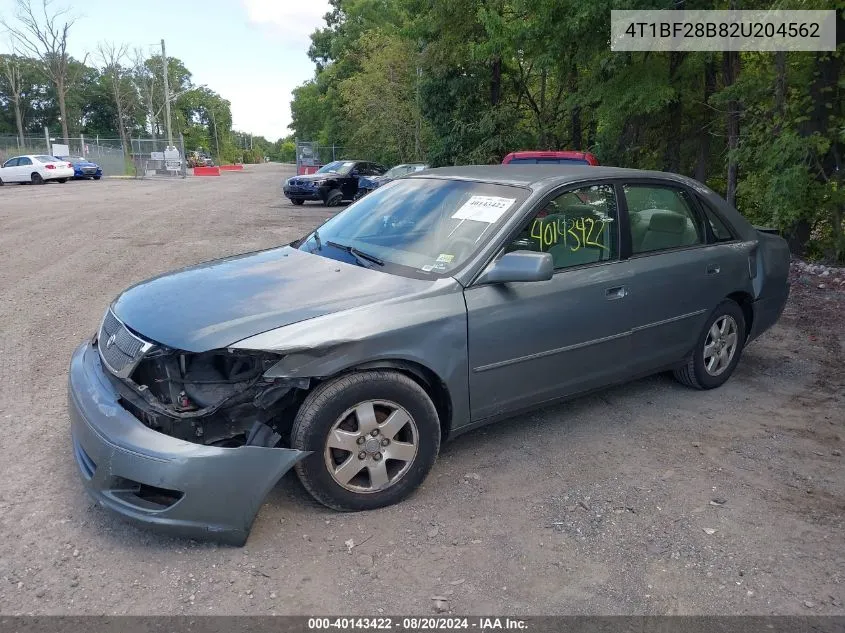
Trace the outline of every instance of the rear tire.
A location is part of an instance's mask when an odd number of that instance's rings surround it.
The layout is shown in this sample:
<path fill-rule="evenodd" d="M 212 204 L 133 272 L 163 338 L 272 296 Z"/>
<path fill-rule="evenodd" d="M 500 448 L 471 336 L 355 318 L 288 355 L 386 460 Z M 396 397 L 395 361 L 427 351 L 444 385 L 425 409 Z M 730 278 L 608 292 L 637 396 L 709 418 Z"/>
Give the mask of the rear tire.
<path fill-rule="evenodd" d="M 743 311 L 736 302 L 728 299 L 718 305 L 707 321 L 694 348 L 683 367 L 674 370 L 673 375 L 680 382 L 689 387 L 701 390 L 711 389 L 721 386 L 729 379 L 739 361 L 745 342 L 745 324 Z"/>
<path fill-rule="evenodd" d="M 31 184 L 36 185 L 41 185 L 45 183 L 44 179 L 37 172 L 33 172 L 31 175 Z"/>
<path fill-rule="evenodd" d="M 302 199 L 291 199 L 291 203 L 296 206 L 300 206 L 304 204 L 304 200 Z"/>
<path fill-rule="evenodd" d="M 338 206 L 342 201 L 342 195 L 341 191 L 337 189 L 332 189 L 334 190 L 329 191 L 326 197 L 325 205 L 329 207 Z"/>
<path fill-rule="evenodd" d="M 57 179 L 57 181 L 58 183 L 63 184 L 67 182 L 67 178 L 59 178 L 61 179 Z"/>
<path fill-rule="evenodd" d="M 291 433 L 291 447 L 313 453 L 296 464 L 295 469 L 304 487 L 318 502 L 339 511 L 357 511 L 373 509 L 397 503 L 413 492 L 424 480 L 435 462 L 440 446 L 440 426 L 437 411 L 427 393 L 414 381 L 403 374 L 391 371 L 368 371 L 347 374 L 321 384 L 308 395 L 296 416 Z"/>

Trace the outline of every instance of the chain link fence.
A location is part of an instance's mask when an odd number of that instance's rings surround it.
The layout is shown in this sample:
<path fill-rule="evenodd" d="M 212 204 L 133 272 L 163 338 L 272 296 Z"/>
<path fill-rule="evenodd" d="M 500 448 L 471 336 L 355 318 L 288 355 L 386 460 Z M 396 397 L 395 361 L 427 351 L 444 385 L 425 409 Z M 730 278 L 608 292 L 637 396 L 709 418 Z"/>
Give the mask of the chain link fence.
<path fill-rule="evenodd" d="M 178 139 L 174 139 L 175 146 L 169 146 L 167 139 L 148 139 L 136 138 L 130 140 L 132 165 L 137 178 L 146 178 L 158 176 L 186 178 L 187 174 L 187 163 L 184 145 L 184 140 L 181 135 Z"/>
<path fill-rule="evenodd" d="M 146 178 L 155 176 L 174 177 L 186 177 L 186 157 L 182 138 L 174 139 L 175 148 L 168 148 L 167 139 L 130 138 L 127 149 L 120 139 L 81 136 L 68 139 L 68 152 L 61 151 L 60 158 L 82 158 L 100 165 L 104 176 L 119 177 Z M 53 155 L 54 145 L 65 145 L 62 139 L 46 136 L 25 136 L 22 143 L 17 136 L 0 136 L 0 164 L 15 156 L 31 154 L 35 155 L 44 154 Z"/>
<path fill-rule="evenodd" d="M 359 160 L 367 159 L 360 151 L 353 147 L 348 147 L 333 145 L 321 145 L 315 142 L 296 140 L 296 159 L 297 175 L 301 175 L 313 173 L 322 166 L 336 160 L 354 159 Z"/>

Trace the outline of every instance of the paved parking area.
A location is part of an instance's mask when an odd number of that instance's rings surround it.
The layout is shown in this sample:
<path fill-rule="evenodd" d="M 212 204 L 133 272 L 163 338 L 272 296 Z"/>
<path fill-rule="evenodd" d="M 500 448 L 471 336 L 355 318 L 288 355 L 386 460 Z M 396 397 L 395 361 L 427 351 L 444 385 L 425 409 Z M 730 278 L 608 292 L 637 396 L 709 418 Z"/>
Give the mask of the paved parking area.
<path fill-rule="evenodd" d="M 281 196 L 280 181 L 291 168 L 263 164 L 217 178 L 159 181 L 112 180 L 0 188 L 0 583 L 0 613 L 101 614 L 433 613 L 432 595 L 445 597 L 452 612 L 534 614 L 842 613 L 845 596 L 845 463 L 842 456 L 845 409 L 841 322 L 829 316 L 845 304 L 832 295 L 797 287 L 781 323 L 747 350 L 734 378 L 719 391 L 693 392 L 660 375 L 471 433 L 446 446 L 425 486 L 404 504 L 364 514 L 336 514 L 312 502 L 291 473 L 267 498 L 245 549 L 162 537 L 130 526 L 94 505 L 82 490 L 71 453 L 65 399 L 66 368 L 73 348 L 93 332 L 108 302 L 127 285 L 182 265 L 289 242 L 330 215 L 318 205 L 292 206 Z"/>

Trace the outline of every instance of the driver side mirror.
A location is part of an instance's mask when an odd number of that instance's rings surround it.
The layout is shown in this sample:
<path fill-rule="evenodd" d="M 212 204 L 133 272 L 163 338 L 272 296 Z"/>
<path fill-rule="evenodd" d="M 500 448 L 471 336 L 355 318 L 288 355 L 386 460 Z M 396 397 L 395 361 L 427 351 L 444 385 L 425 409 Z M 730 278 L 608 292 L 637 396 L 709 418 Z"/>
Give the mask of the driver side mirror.
<path fill-rule="evenodd" d="M 490 264 L 477 280 L 475 284 L 546 281 L 552 279 L 554 272 L 553 259 L 551 253 L 541 253 L 533 251 L 520 250 L 507 253 Z"/>

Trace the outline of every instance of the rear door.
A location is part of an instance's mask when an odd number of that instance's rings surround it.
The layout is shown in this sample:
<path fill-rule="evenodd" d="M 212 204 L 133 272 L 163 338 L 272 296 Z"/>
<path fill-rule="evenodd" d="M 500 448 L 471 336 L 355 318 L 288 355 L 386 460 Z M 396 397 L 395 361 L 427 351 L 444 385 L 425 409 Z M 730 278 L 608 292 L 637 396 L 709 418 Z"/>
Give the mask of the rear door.
<path fill-rule="evenodd" d="M 710 313 L 730 292 L 730 280 L 740 274 L 734 269 L 737 258 L 729 256 L 725 244 L 713 244 L 693 192 L 681 185 L 664 181 L 643 181 L 624 182 L 622 189 L 630 251 L 629 268 L 631 272 L 629 306 L 634 318 L 631 339 L 633 367 L 637 373 L 645 373 L 679 362 L 693 348 Z"/>
<path fill-rule="evenodd" d="M 16 181 L 19 182 L 29 182 L 31 179 L 31 174 L 38 171 L 38 169 L 34 168 L 32 159 L 24 156 L 19 158 L 18 163 L 15 169 Z"/>
<path fill-rule="evenodd" d="M 614 186 L 596 183 L 556 193 L 537 206 L 521 229 L 504 243 L 504 251 L 529 250 L 552 253 L 556 271 L 550 281 L 469 286 L 465 291 L 468 316 L 471 416 L 473 421 L 508 413 L 549 400 L 591 389 L 625 377 L 628 372 L 630 313 L 626 288 L 630 277 L 625 263 L 619 260 L 618 208 Z"/>

